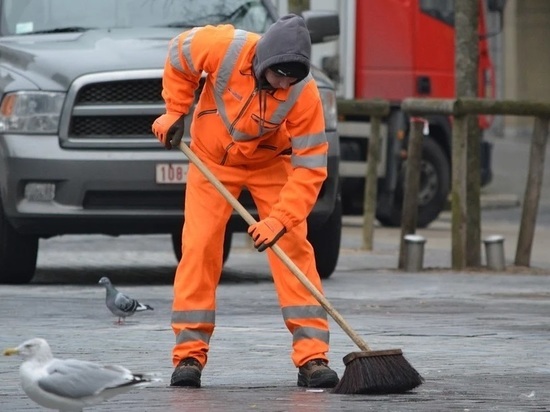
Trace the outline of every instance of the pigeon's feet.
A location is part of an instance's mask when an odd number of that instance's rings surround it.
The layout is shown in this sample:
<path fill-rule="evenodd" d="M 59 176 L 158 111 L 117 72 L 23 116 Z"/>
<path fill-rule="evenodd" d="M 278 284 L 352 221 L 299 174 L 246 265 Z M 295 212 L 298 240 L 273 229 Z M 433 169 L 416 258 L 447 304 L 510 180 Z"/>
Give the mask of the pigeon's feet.
<path fill-rule="evenodd" d="M 179 363 L 176 367 L 171 377 L 171 386 L 186 387 L 192 387 L 199 388 L 201 385 L 201 379 L 202 365 L 194 358 L 190 357 L 182 360 Z"/>

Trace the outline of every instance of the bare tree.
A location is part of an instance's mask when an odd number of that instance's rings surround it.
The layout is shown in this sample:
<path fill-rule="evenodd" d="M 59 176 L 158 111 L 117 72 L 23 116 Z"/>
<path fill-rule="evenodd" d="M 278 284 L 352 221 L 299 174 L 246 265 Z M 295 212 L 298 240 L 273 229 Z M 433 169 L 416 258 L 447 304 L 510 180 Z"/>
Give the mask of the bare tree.
<path fill-rule="evenodd" d="M 479 45 L 479 10 L 480 4 L 478 0 L 455 0 L 455 24 L 456 42 L 455 59 L 456 81 L 456 97 L 476 97 L 478 89 Z M 471 117 L 467 120 L 466 143 L 467 160 L 465 173 L 466 195 L 466 216 L 455 216 L 453 211 L 453 224 L 456 219 L 465 218 L 466 225 L 465 254 L 464 258 L 466 266 L 481 266 L 481 246 L 480 223 L 481 219 L 480 206 L 480 188 L 481 184 L 480 169 L 480 145 L 481 133 L 476 115 Z"/>

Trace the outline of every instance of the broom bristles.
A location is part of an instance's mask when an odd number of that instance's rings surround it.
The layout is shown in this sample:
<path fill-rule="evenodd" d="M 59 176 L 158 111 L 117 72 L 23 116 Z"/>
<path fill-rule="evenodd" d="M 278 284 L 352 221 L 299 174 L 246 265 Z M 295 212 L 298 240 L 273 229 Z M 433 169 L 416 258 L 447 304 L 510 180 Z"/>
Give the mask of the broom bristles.
<path fill-rule="evenodd" d="M 332 392 L 338 394 L 382 394 L 403 393 L 411 390 L 417 387 L 423 383 L 423 378 L 405 358 L 402 354 L 401 350 L 390 350 L 388 351 L 354 352 L 345 357 L 346 368 L 342 377 L 338 384 Z"/>

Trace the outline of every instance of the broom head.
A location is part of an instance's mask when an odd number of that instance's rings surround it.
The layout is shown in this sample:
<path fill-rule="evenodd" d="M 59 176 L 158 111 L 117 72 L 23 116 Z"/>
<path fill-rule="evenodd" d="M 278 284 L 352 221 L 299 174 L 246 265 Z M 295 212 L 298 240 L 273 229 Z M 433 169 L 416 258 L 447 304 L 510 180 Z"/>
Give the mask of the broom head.
<path fill-rule="evenodd" d="M 392 349 L 388 350 L 353 352 L 347 355 L 343 358 L 346 368 L 341 379 L 332 392 L 338 394 L 380 394 L 403 393 L 411 390 L 422 384 L 423 379 L 420 375 L 404 357 L 400 349 Z"/>

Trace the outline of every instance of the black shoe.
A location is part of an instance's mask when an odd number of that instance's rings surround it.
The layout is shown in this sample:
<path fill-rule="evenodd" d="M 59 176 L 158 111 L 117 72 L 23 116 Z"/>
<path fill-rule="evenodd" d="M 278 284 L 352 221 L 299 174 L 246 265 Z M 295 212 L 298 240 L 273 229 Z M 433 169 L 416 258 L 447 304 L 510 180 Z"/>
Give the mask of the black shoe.
<path fill-rule="evenodd" d="M 323 388 L 333 388 L 338 384 L 339 380 L 337 373 L 328 367 L 327 361 L 320 359 L 315 359 L 308 362 L 299 368 L 297 385 L 302 387 Z"/>
<path fill-rule="evenodd" d="M 201 377 L 202 365 L 194 358 L 189 357 L 182 360 L 179 363 L 176 367 L 171 377 L 171 386 L 186 387 L 192 387 L 199 388 L 201 385 Z"/>

